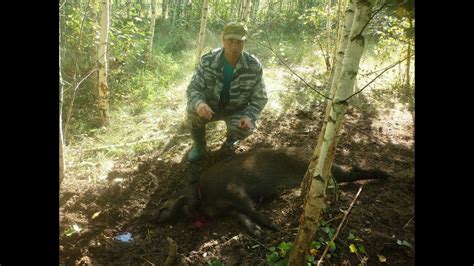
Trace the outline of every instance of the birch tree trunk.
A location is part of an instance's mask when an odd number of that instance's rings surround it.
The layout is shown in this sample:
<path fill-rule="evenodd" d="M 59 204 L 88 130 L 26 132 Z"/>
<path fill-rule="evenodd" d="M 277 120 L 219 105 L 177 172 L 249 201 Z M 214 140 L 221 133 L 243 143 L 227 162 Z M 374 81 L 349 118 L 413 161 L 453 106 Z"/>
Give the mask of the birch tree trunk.
<path fill-rule="evenodd" d="M 162 6 L 161 4 L 162 10 L 162 14 L 161 14 L 163 19 L 167 19 L 168 17 L 168 1 L 170 0 L 162 0 Z"/>
<path fill-rule="evenodd" d="M 147 51 L 148 51 L 148 56 L 147 54 L 148 60 L 151 56 L 153 51 L 153 44 L 155 28 L 157 3 L 157 0 L 151 0 L 151 14 L 150 27 L 150 31 L 149 29 L 150 35 L 149 33 L 150 38 Z"/>
<path fill-rule="evenodd" d="M 251 1 L 249 0 L 243 0 L 243 12 L 242 21 L 246 22 L 246 24 L 249 20 L 250 11 L 250 7 Z"/>
<path fill-rule="evenodd" d="M 63 86 L 61 62 L 61 49 L 59 49 L 59 91 L 60 95 L 59 100 L 59 184 L 61 184 L 63 180 L 65 175 L 64 150 L 63 129 L 62 117 L 63 95 Z M 61 18 L 59 22 L 60 23 L 59 30 L 59 47 L 61 47 Z"/>
<path fill-rule="evenodd" d="M 180 0 L 174 0 L 173 7 L 172 25 L 172 30 L 174 31 L 177 18 L 178 8 L 178 4 L 179 6 L 178 1 Z"/>
<path fill-rule="evenodd" d="M 332 0 L 327 0 L 326 9 L 326 14 L 327 18 L 326 23 L 326 35 L 327 41 L 326 39 L 327 45 L 327 55 L 328 59 L 327 60 L 328 69 L 330 72 L 332 67 L 330 57 L 331 56 L 329 50 L 330 52 L 330 47 L 332 47 L 331 42 L 331 18 L 332 4 Z"/>
<path fill-rule="evenodd" d="M 204 36 L 206 28 L 207 17 L 208 9 L 208 0 L 203 0 L 202 7 L 202 12 L 200 29 L 198 39 L 197 47 L 195 55 L 195 66 L 199 65 L 203 44 L 204 40 Z"/>
<path fill-rule="evenodd" d="M 354 83 L 358 72 L 360 60 L 363 52 L 365 39 L 362 32 L 369 20 L 372 7 L 375 0 L 357 0 L 356 3 L 356 10 L 347 48 L 342 64 L 341 77 L 337 84 L 335 98 L 333 102 L 326 130 L 325 131 L 320 153 L 309 191 L 306 197 L 303 214 L 300 218 L 301 224 L 296 237 L 295 242 L 290 254 L 289 261 L 289 265 L 303 265 L 308 249 L 309 244 L 314 235 L 318 230 L 321 211 L 325 205 L 325 199 L 326 189 L 329 178 L 329 172 L 324 165 L 328 164 L 332 164 L 330 153 L 334 149 L 337 142 L 338 135 L 336 133 L 338 128 L 342 125 L 348 105 L 347 99 L 353 92 Z"/>
<path fill-rule="evenodd" d="M 408 43 L 407 52 L 406 75 L 405 73 L 405 95 L 408 97 L 410 94 L 410 70 L 411 52 L 411 39 L 409 38 L 407 38 Z M 413 23 L 411 18 L 409 18 L 410 31 L 413 27 Z"/>
<path fill-rule="evenodd" d="M 257 16 L 258 11 L 259 7 L 259 0 L 254 0 L 252 6 L 251 4 L 252 8 L 252 14 L 254 20 Z"/>
<path fill-rule="evenodd" d="M 187 13 L 188 7 L 188 0 L 180 0 L 180 5 L 182 8 L 180 16 L 185 22 L 187 19 L 187 15 L 188 11 Z"/>
<path fill-rule="evenodd" d="M 342 68 L 342 63 L 345 53 L 349 39 L 349 35 L 351 30 L 354 18 L 355 4 L 355 0 L 350 0 L 349 4 L 346 9 L 345 14 L 343 27 L 338 44 L 338 50 L 336 54 L 336 61 L 333 68 L 333 73 L 332 78 L 330 78 L 329 94 L 331 99 L 333 99 L 336 93 L 337 83 L 339 81 Z M 302 195 L 306 195 L 308 191 L 311 180 L 312 174 L 314 173 L 316 164 L 317 163 L 323 139 L 332 105 L 332 101 L 329 99 L 326 105 L 325 115 L 318 139 L 317 145 L 314 152 L 313 157 L 301 185 L 302 189 Z"/>
<path fill-rule="evenodd" d="M 108 70 L 107 49 L 108 43 L 109 21 L 109 0 L 101 0 L 101 20 L 100 39 L 98 53 L 98 68 L 99 74 L 98 81 L 98 101 L 99 115 L 100 121 L 102 125 L 108 125 L 109 121 L 108 113 L 109 103 L 109 89 L 107 81 Z"/>
<path fill-rule="evenodd" d="M 338 3 L 337 11 L 336 24 L 336 32 L 335 37 L 336 35 L 336 40 L 335 44 L 333 48 L 332 57 L 331 55 L 332 60 L 331 65 L 333 66 L 331 70 L 330 83 L 328 84 L 331 84 L 334 71 L 335 71 L 336 65 L 335 67 L 336 61 L 336 57 L 340 42 L 342 37 L 341 37 L 343 29 L 345 25 L 345 23 L 340 21 L 344 21 L 345 17 L 344 15 L 344 17 L 340 14 L 343 12 L 341 11 L 346 9 L 347 5 L 347 0 L 339 0 Z"/>

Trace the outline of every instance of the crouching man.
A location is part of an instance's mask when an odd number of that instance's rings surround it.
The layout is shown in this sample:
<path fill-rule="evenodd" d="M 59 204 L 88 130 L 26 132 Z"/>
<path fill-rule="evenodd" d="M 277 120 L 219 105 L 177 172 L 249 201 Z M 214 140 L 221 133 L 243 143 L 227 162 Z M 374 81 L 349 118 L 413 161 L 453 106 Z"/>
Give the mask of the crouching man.
<path fill-rule="evenodd" d="M 188 161 L 192 162 L 198 160 L 206 152 L 205 125 L 209 122 L 221 120 L 225 121 L 227 128 L 227 137 L 224 143 L 224 147 L 233 148 L 239 140 L 243 140 L 251 134 L 255 128 L 255 124 L 268 100 L 262 75 L 262 65 L 255 56 L 243 51 L 247 34 L 247 27 L 239 22 L 231 22 L 224 26 L 222 37 L 223 47 L 214 50 L 202 56 L 196 71 L 186 91 L 187 99 L 187 123 L 190 127 L 193 145 L 188 155 Z"/>

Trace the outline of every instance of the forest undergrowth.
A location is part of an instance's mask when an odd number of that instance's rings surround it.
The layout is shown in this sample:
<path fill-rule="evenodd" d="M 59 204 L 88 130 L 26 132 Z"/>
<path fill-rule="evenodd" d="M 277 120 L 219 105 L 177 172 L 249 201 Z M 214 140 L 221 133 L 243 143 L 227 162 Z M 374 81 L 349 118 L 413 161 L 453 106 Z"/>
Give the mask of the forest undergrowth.
<path fill-rule="evenodd" d="M 165 260 L 168 243 L 161 237 L 164 233 L 178 242 L 181 264 L 244 263 L 274 263 L 285 260 L 284 254 L 292 247 L 294 229 L 297 225 L 299 199 L 290 193 L 262 210 L 286 225 L 284 230 L 265 239 L 264 243 L 227 229 L 234 222 L 226 220 L 199 233 L 193 229 L 193 236 L 186 245 L 177 233 L 188 230 L 186 224 L 159 228 L 145 213 L 151 213 L 184 178 L 188 168 L 183 160 L 191 145 L 190 136 L 183 126 L 185 107 L 185 90 L 192 75 L 190 71 L 184 79 L 178 81 L 159 99 L 160 109 L 150 102 L 139 112 L 135 112 L 132 105 L 112 109 L 110 126 L 99 129 L 67 147 L 67 175 L 61 186 L 61 261 L 65 262 L 132 263 L 147 260 L 159 264 Z M 336 160 L 363 165 L 379 165 L 395 173 L 402 182 L 369 185 L 344 233 L 348 240 L 341 239 L 334 243 L 338 248 L 331 248 L 328 258 L 341 263 L 367 263 L 367 259 L 380 263 L 385 260 L 397 265 L 412 265 L 414 256 L 413 185 L 413 118 L 409 103 L 401 103 L 386 77 L 377 81 L 354 99 L 348 114 Z M 256 133 L 240 145 L 240 152 L 262 147 L 301 146 L 310 148 L 314 147 L 325 103 L 282 65 L 271 65 L 264 72 L 269 98 Z M 346 208 L 357 188 L 356 184 L 344 185 L 328 198 L 331 211 L 325 211 L 321 235 L 313 245 L 324 248 L 327 234 L 333 234 L 342 210 Z M 323 76 L 324 69 L 309 68 L 305 66 L 293 66 L 293 70 L 316 88 L 324 88 L 324 79 L 315 79 Z M 225 125 L 219 121 L 208 128 L 207 138 L 210 152 L 218 150 L 225 134 Z M 138 236 L 134 245 L 127 247 L 109 241 L 123 230 Z M 369 206 L 366 198 L 378 195 L 375 204 Z M 219 159 L 211 153 L 208 165 Z M 362 75 L 358 85 L 371 79 Z M 101 248 L 97 243 L 107 243 L 108 249 Z M 78 239 L 86 240 L 80 244 L 70 244 Z M 147 249 L 151 243 L 159 248 Z M 370 66 L 362 66 L 362 72 Z M 202 232 L 204 239 L 199 241 Z"/>

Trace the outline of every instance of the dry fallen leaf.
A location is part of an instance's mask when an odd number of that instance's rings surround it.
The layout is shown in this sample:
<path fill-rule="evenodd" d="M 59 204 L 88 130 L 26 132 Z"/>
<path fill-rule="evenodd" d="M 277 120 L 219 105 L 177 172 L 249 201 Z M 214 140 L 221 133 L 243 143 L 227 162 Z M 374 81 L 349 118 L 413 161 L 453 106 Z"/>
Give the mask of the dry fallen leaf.
<path fill-rule="evenodd" d="M 98 217 L 101 212 L 102 211 L 97 211 L 99 212 L 94 213 L 91 218 L 92 219 L 94 219 Z"/>
<path fill-rule="evenodd" d="M 382 263 L 387 261 L 386 257 L 382 255 L 377 255 L 379 259 L 380 263 L 381 261 Z"/>

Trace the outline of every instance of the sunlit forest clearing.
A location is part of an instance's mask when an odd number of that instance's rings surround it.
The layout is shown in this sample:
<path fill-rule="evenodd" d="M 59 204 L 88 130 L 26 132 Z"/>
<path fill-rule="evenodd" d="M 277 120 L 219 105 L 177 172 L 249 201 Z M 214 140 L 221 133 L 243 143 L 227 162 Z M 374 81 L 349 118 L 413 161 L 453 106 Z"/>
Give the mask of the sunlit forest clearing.
<path fill-rule="evenodd" d="M 290 257 L 304 210 L 302 192 L 288 191 L 273 201 L 256 207 L 278 224 L 279 231 L 269 231 L 259 239 L 252 237 L 231 217 L 218 218 L 206 226 L 197 227 L 187 220 L 164 224 L 156 223 L 156 213 L 162 203 L 186 183 L 194 169 L 186 159 L 192 143 L 189 131 L 185 125 L 186 91 L 195 70 L 196 54 L 202 55 L 222 46 L 222 29 L 228 21 L 245 21 L 250 32 L 244 50 L 254 55 L 262 62 L 268 100 L 254 133 L 238 145 L 235 154 L 249 152 L 261 148 L 302 147 L 315 150 L 322 127 L 338 60 L 337 54 L 343 35 L 344 17 L 362 4 L 370 3 L 369 21 L 363 28 L 363 50 L 351 90 L 351 95 L 335 147 L 334 161 L 340 164 L 355 165 L 370 169 L 382 169 L 391 175 L 387 180 L 366 180 L 337 184 L 329 182 L 319 224 L 303 260 L 310 265 L 323 258 L 325 265 L 376 265 L 380 264 L 413 265 L 415 256 L 414 169 L 414 1 L 308 0 L 289 1 L 255 0 L 196 1 L 186 0 L 114 0 L 88 1 L 60 1 L 60 33 L 61 125 L 62 135 L 60 205 L 60 263 L 66 265 L 82 264 L 175 265 L 292 265 Z M 207 155 L 197 168 L 201 172 L 229 157 L 220 150 L 226 134 L 225 123 L 207 124 Z M 131 233 L 132 241 L 121 241 L 116 237 Z M 203 12 L 207 4 L 204 28 L 202 28 Z M 108 30 L 103 22 L 107 12 Z M 199 45 L 200 30 L 204 37 Z M 100 56 L 103 44 L 106 52 Z"/>

